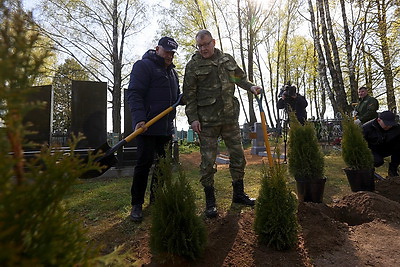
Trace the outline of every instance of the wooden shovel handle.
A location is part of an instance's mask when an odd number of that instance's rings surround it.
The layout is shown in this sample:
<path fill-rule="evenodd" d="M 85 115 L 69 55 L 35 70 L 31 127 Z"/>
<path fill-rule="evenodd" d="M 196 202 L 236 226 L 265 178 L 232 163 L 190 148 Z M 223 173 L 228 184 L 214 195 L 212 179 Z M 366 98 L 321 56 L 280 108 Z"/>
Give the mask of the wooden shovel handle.
<path fill-rule="evenodd" d="M 166 109 L 150 120 L 146 123 L 145 123 L 144 127 L 148 128 L 149 127 L 166 115 L 176 108 L 177 104 L 178 106 L 180 102 L 182 97 L 182 94 L 180 94 L 176 102 L 171 106 Z M 139 128 L 125 138 L 124 139 L 126 142 L 127 143 L 129 142 L 139 135 L 144 131 L 143 128 Z"/>
<path fill-rule="evenodd" d="M 163 111 L 153 118 L 146 123 L 145 123 L 144 127 L 149 127 L 159 120 L 160 119 L 169 113 L 175 108 L 171 106 Z M 129 135 L 124 139 L 127 143 L 129 142 L 139 135 L 144 131 L 143 128 L 139 128 Z"/>

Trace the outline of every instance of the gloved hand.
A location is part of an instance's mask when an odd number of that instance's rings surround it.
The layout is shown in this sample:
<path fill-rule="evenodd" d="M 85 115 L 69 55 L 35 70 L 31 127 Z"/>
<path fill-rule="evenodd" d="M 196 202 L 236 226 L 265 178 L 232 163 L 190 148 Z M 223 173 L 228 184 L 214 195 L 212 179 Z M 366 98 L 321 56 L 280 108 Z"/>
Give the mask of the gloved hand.
<path fill-rule="evenodd" d="M 362 122 L 358 119 L 357 119 L 353 122 L 356 124 L 360 126 L 362 125 Z"/>

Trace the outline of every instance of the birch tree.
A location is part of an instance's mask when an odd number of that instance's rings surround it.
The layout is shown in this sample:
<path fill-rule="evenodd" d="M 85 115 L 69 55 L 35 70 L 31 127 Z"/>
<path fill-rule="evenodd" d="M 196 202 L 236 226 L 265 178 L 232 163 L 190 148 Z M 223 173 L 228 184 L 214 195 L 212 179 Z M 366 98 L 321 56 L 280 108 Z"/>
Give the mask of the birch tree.
<path fill-rule="evenodd" d="M 346 9 L 345 1 L 344 0 L 340 0 L 341 14 L 343 22 L 344 39 L 345 43 L 347 64 L 348 71 L 349 81 L 351 96 L 351 102 L 353 103 L 357 102 L 358 96 L 357 92 L 358 88 L 356 78 L 355 61 L 353 57 L 353 46 L 352 39 L 350 32 L 347 16 Z"/>
<path fill-rule="evenodd" d="M 328 93 L 328 97 L 330 101 L 335 114 L 339 111 L 338 105 L 336 101 L 335 97 L 330 85 L 327 74 L 327 69 L 324 55 L 320 40 L 321 39 L 320 34 L 319 25 L 318 21 L 315 16 L 314 7 L 312 1 L 308 0 L 310 17 L 310 23 L 312 31 L 312 36 L 314 44 L 315 49 L 317 53 L 318 61 L 318 70 L 320 82 L 322 89 Z M 321 112 L 321 117 L 323 117 L 324 111 L 324 108 Z"/>
<path fill-rule="evenodd" d="M 397 109 L 396 101 L 394 91 L 394 78 L 393 69 L 392 65 L 394 60 L 392 49 L 395 51 L 397 50 L 393 48 L 395 38 L 390 30 L 390 22 L 388 22 L 388 13 L 391 7 L 395 5 L 394 1 L 388 0 L 376 0 L 372 2 L 374 3 L 375 17 L 374 21 L 376 22 L 377 27 L 375 32 L 378 37 L 380 42 L 378 47 L 381 53 L 382 61 L 378 60 L 375 56 L 372 57 L 378 66 L 382 69 L 385 81 L 386 91 L 386 98 L 388 109 L 396 113 Z"/>

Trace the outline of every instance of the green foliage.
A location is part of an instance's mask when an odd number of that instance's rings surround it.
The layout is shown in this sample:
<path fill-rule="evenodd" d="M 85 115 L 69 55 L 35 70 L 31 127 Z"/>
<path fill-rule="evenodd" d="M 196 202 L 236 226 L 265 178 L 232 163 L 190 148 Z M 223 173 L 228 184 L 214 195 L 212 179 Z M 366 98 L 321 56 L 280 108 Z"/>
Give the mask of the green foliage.
<path fill-rule="evenodd" d="M 258 241 L 277 250 L 284 250 L 292 248 L 297 244 L 297 240 L 298 224 L 296 216 L 297 208 L 297 202 L 295 197 L 287 185 L 287 171 L 281 164 L 276 164 L 267 170 L 264 164 L 262 182 L 255 208 L 256 215 L 254 225 L 254 229 L 258 236 Z"/>
<path fill-rule="evenodd" d="M 323 178 L 324 172 L 324 156 L 320 147 L 313 124 L 306 122 L 304 126 L 301 125 L 296 118 L 293 113 L 290 116 L 290 126 L 288 142 L 288 160 L 289 172 L 294 176 L 296 180 L 314 180 Z"/>
<path fill-rule="evenodd" d="M 152 252 L 160 261 L 167 260 L 173 260 L 177 256 L 186 258 L 192 260 L 199 258 L 204 250 L 206 239 L 206 233 L 204 224 L 200 217 L 196 214 L 195 194 L 189 184 L 183 171 L 181 169 L 178 175 L 173 175 L 172 170 L 171 158 L 168 156 L 160 160 L 160 172 L 159 185 L 155 196 L 155 202 L 152 209 L 152 221 L 150 241 L 150 245 Z"/>
<path fill-rule="evenodd" d="M 26 103 L 26 97 L 30 90 L 31 84 L 38 73 L 47 55 L 43 54 L 33 53 L 35 45 L 40 38 L 38 32 L 34 30 L 35 24 L 29 14 L 25 14 L 17 4 L 21 2 L 0 0 L 0 100 L 1 98 L 0 114 L 5 126 L 0 132 L 0 266 L 72 266 L 77 264 L 85 265 L 92 252 L 88 247 L 83 232 L 78 223 L 71 219 L 64 207 L 63 198 L 66 193 L 82 173 L 92 169 L 99 169 L 93 165 L 92 155 L 86 164 L 72 153 L 69 157 L 59 150 L 54 152 L 44 148 L 38 156 L 31 160 L 26 161 L 23 156 L 24 138 L 26 131 L 22 119 L 26 113 L 39 105 L 35 103 Z M 78 139 L 71 141 L 70 150 L 74 149 Z"/>
<path fill-rule="evenodd" d="M 54 152 L 44 149 L 39 156 L 26 164 L 23 178 L 16 181 L 10 157 L 2 154 L 0 173 L 0 182 L 2 190 L 0 194 L 0 262 L 4 266 L 33 264 L 37 265 L 52 266 L 56 265 L 63 266 L 71 266 L 78 263 L 85 264 L 87 258 L 92 255 L 92 249 L 87 247 L 86 238 L 79 222 L 72 220 L 68 213 L 64 208 L 63 197 L 77 180 L 78 176 L 88 169 L 80 167 L 81 161 L 77 156 L 65 157 L 62 152 Z M 75 148 L 72 143 L 70 149 Z"/>
<path fill-rule="evenodd" d="M 184 154 L 189 154 L 196 151 L 199 151 L 199 147 L 198 143 L 193 143 L 195 142 L 189 143 L 185 140 L 180 144 L 179 145 L 179 153 Z"/>
<path fill-rule="evenodd" d="M 373 169 L 373 157 L 371 152 L 366 141 L 363 136 L 362 129 L 352 121 L 350 117 L 345 117 L 342 122 L 343 126 L 342 147 L 342 157 L 344 161 L 348 167 L 355 170 L 368 169 Z"/>

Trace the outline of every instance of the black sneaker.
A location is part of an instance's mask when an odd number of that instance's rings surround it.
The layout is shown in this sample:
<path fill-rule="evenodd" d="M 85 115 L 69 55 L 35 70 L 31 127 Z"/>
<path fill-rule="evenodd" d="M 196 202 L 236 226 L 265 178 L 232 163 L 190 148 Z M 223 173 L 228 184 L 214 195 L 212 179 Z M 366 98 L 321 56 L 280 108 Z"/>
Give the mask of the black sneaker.
<path fill-rule="evenodd" d="M 217 208 L 214 206 L 210 206 L 212 207 L 207 207 L 205 210 L 205 216 L 208 218 L 213 218 L 217 217 L 218 213 Z"/>
<path fill-rule="evenodd" d="M 132 208 L 130 215 L 131 220 L 135 222 L 141 222 L 143 218 L 142 207 L 141 203 L 136 205 L 133 205 Z"/>
<path fill-rule="evenodd" d="M 249 196 L 247 194 L 243 193 L 241 194 L 234 194 L 232 200 L 233 203 L 246 205 L 247 206 L 254 206 L 255 204 L 256 199 L 254 198 L 249 198 Z"/>

